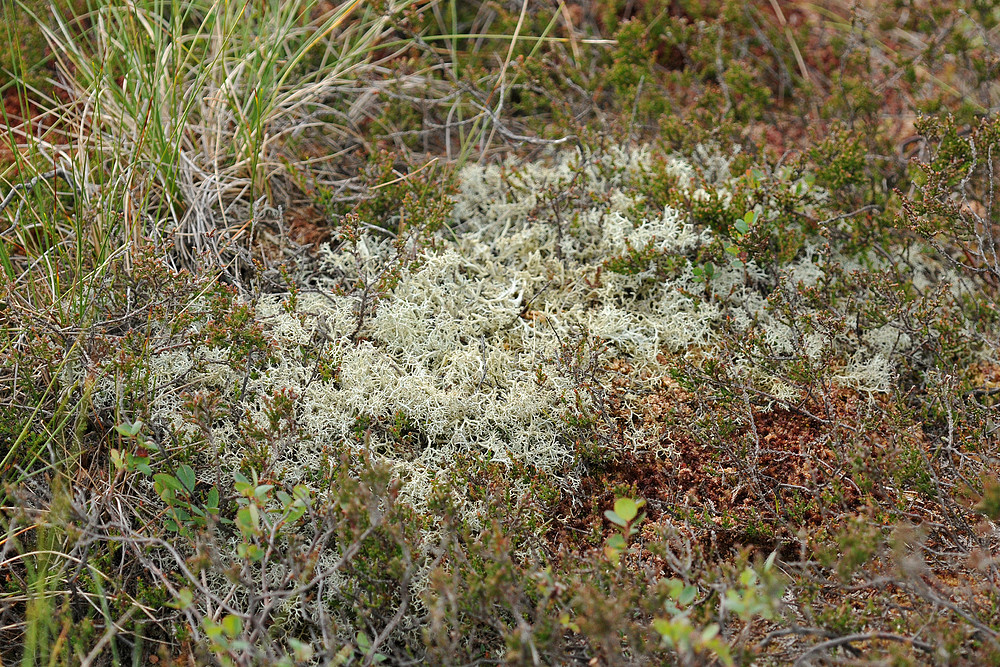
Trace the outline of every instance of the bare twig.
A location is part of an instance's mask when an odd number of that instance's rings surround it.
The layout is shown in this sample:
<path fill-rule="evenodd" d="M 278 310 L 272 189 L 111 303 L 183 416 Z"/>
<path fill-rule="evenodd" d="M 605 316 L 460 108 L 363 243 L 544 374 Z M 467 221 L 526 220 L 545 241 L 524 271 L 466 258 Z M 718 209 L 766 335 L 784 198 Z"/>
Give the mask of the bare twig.
<path fill-rule="evenodd" d="M 12 188 L 0 203 L 0 213 L 2 213 L 11 202 L 18 191 L 35 187 L 40 181 L 61 178 L 72 187 L 74 191 L 78 190 L 77 184 L 71 173 L 62 168 L 58 168 L 39 175 L 26 182 L 15 185 Z M 0 234 L 0 236 L 5 235 L 15 227 L 16 223 Z"/>
<path fill-rule="evenodd" d="M 817 644 L 801 655 L 795 662 L 795 666 L 806 664 L 806 660 L 813 655 L 836 647 L 848 645 L 854 642 L 865 642 L 879 640 L 907 643 L 927 653 L 934 651 L 934 646 L 925 642 L 920 641 L 914 638 L 885 632 L 873 632 L 871 633 L 860 633 L 840 637 Z"/>

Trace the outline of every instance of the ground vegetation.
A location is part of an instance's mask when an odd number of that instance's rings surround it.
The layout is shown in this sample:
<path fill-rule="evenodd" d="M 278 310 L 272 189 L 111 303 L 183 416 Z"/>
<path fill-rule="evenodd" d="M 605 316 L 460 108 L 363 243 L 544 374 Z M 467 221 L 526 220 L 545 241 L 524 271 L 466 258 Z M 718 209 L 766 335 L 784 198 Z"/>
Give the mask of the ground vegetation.
<path fill-rule="evenodd" d="M 1000 661 L 998 402 L 1000 391 L 1000 223 L 996 190 L 1000 157 L 1000 10 L 991 3 L 688 0 L 231 2 L 219 0 L 0 0 L 0 122 L 0 664 L 404 665 L 409 664 L 994 664 Z"/>

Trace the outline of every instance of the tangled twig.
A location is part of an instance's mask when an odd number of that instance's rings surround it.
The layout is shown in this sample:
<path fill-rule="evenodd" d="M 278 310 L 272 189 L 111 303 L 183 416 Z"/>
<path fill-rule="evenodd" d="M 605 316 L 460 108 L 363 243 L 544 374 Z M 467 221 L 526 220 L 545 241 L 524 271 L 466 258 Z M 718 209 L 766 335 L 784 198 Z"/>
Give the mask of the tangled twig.
<path fill-rule="evenodd" d="M 9 205 L 18 191 L 35 187 L 41 181 L 61 178 L 65 181 L 76 191 L 78 189 L 75 179 L 66 169 L 58 168 L 32 178 L 30 181 L 14 185 L 12 188 L 0 203 L 0 213 L 2 213 Z M 0 234 L 4 235 L 16 226 L 16 221 L 12 226 Z"/>

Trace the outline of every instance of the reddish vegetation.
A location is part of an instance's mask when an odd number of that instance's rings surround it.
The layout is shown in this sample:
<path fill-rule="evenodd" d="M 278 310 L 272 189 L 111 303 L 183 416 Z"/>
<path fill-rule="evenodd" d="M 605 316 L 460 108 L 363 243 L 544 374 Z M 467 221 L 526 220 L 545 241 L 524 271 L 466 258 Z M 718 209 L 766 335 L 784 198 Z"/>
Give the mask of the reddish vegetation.
<path fill-rule="evenodd" d="M 648 434 L 647 441 L 635 443 L 633 452 L 622 446 L 611 459 L 591 469 L 576 495 L 563 498 L 557 514 L 568 517 L 565 527 L 556 528 L 551 536 L 555 543 L 578 543 L 581 536 L 594 535 L 594 529 L 611 528 L 603 518 L 603 510 L 613 505 L 615 497 L 629 496 L 647 499 L 650 521 L 677 520 L 700 526 L 701 536 L 727 548 L 754 545 L 771 550 L 781 538 L 792 538 L 798 528 L 817 529 L 824 520 L 817 503 L 811 503 L 795 524 L 784 515 L 775 515 L 775 506 L 785 507 L 803 501 L 795 495 L 817 498 L 825 491 L 835 490 L 840 511 L 855 512 L 865 509 L 860 493 L 845 480 L 845 463 L 821 438 L 823 430 L 817 420 L 787 409 L 753 410 L 753 426 L 745 425 L 732 433 L 724 443 L 701 440 L 687 425 L 697 420 L 694 399 L 665 379 L 660 389 L 623 408 L 613 415 L 620 433 L 626 428 Z M 748 522 L 762 522 L 774 530 L 769 540 L 747 533 Z"/>

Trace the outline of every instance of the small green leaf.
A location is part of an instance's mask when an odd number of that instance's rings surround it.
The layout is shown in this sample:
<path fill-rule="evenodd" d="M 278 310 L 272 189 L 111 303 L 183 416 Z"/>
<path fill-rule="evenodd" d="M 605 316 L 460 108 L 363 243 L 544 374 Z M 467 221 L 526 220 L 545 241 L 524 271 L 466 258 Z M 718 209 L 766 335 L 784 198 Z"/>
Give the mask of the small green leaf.
<path fill-rule="evenodd" d="M 183 463 L 177 470 L 177 477 L 187 491 L 189 493 L 193 492 L 197 481 L 195 473 L 189 465 Z"/>
<path fill-rule="evenodd" d="M 252 486 L 249 479 L 239 472 L 234 472 L 233 474 L 235 491 L 242 494 L 244 491 Z"/>
<path fill-rule="evenodd" d="M 253 517 L 251 514 L 250 507 L 255 507 L 251 505 L 251 506 L 241 508 L 237 513 L 237 526 L 244 535 L 252 535 L 256 533 Z"/>
<path fill-rule="evenodd" d="M 628 522 L 624 518 L 620 516 L 612 510 L 606 510 L 604 513 L 605 517 L 613 523 L 622 527 L 626 526 Z"/>
<path fill-rule="evenodd" d="M 230 638 L 237 636 L 242 630 L 243 625 L 242 621 L 239 617 L 232 614 L 229 614 L 223 618 L 221 626 L 225 634 Z"/>
<path fill-rule="evenodd" d="M 614 512 L 622 519 L 627 522 L 631 521 L 636 515 L 638 511 L 636 504 L 632 499 L 624 498 L 620 498 L 615 501 L 614 508 Z"/>
<path fill-rule="evenodd" d="M 154 483 L 159 484 L 161 488 L 171 489 L 175 491 L 184 492 L 185 490 L 182 484 L 174 476 L 164 473 L 157 473 L 154 477 Z"/>
<path fill-rule="evenodd" d="M 127 437 L 135 437 L 141 430 L 143 423 L 141 420 L 131 424 L 125 422 L 116 426 L 115 429 L 120 435 Z"/>
<path fill-rule="evenodd" d="M 286 520 L 291 523 L 298 521 L 304 514 L 307 508 L 303 505 L 296 505 L 289 509 L 286 516 Z"/>
<path fill-rule="evenodd" d="M 221 625 L 217 624 L 210 618 L 206 617 L 204 620 L 204 626 L 206 634 L 211 640 L 217 640 L 221 638 L 223 634 L 223 630 Z"/>
<path fill-rule="evenodd" d="M 577 633 L 581 632 L 580 627 L 577 623 L 573 622 L 569 614 L 563 611 L 559 618 L 559 622 L 562 627 L 570 630 Z"/>
<path fill-rule="evenodd" d="M 178 590 L 174 600 L 167 603 L 168 606 L 177 609 L 184 609 L 192 605 L 194 597 L 191 589 L 187 587 Z"/>
<path fill-rule="evenodd" d="M 671 622 L 667 619 L 657 618 L 652 623 L 654 629 L 660 634 L 664 636 L 668 636 L 672 634 Z"/>
<path fill-rule="evenodd" d="M 607 541 L 607 546 L 612 549 L 619 550 L 623 550 L 627 547 L 623 536 L 619 534 L 616 534 L 609 537 Z"/>
<path fill-rule="evenodd" d="M 684 606 L 690 605 L 694 600 L 697 595 L 697 587 L 689 585 L 684 588 L 677 599 L 680 604 Z"/>
<path fill-rule="evenodd" d="M 615 501 L 614 510 L 616 514 L 627 522 L 630 522 L 635 519 L 639 509 L 644 505 L 645 501 L 641 499 L 637 501 L 629 498 L 620 498 Z"/>
<path fill-rule="evenodd" d="M 213 512 L 218 511 L 220 498 L 218 488 L 213 486 L 208 492 L 206 500 L 206 506 L 209 511 Z"/>

